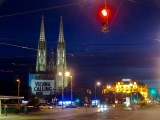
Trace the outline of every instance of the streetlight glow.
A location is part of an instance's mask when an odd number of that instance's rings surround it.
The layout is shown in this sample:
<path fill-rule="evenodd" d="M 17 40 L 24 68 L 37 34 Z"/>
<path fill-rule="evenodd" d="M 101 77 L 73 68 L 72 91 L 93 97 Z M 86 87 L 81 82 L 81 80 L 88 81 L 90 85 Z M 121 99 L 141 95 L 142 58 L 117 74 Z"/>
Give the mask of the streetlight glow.
<path fill-rule="evenodd" d="M 59 75 L 62 76 L 62 72 L 59 72 Z"/>
<path fill-rule="evenodd" d="M 99 82 L 97 82 L 98 87 L 101 83 Z"/>
<path fill-rule="evenodd" d="M 65 76 L 70 76 L 70 72 L 65 72 Z"/>

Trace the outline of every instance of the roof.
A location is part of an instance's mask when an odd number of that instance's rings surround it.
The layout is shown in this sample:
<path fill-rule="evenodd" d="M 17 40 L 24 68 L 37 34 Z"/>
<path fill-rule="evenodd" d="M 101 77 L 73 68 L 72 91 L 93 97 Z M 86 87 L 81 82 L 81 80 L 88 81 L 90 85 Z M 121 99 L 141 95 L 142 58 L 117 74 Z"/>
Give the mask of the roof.
<path fill-rule="evenodd" d="M 0 100 L 3 99 L 23 99 L 25 97 L 19 96 L 20 97 L 16 96 L 8 96 L 0 95 Z"/>

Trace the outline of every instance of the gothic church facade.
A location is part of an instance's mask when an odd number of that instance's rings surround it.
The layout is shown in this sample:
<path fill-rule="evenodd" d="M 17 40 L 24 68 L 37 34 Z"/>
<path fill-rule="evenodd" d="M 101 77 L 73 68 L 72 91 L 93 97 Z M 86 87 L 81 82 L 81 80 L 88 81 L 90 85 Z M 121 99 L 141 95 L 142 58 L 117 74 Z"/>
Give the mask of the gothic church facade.
<path fill-rule="evenodd" d="M 62 76 L 59 75 L 59 71 L 60 72 L 64 73 L 67 69 L 66 56 L 66 47 L 64 38 L 63 25 L 62 16 L 60 22 L 59 35 L 57 43 L 56 59 L 56 63 L 55 65 L 54 58 L 54 53 L 52 48 L 50 51 L 49 61 L 47 63 L 47 44 L 45 36 L 44 18 L 42 15 L 42 19 L 40 33 L 40 37 L 38 43 L 37 55 L 36 68 L 32 74 L 29 74 L 29 85 L 33 94 L 37 94 L 48 95 L 52 93 L 53 94 L 57 92 L 62 88 L 62 84 L 63 86 L 63 87 L 67 87 L 68 83 L 67 79 L 68 78 L 63 75 L 63 79 L 62 81 Z M 63 84 L 62 83 L 63 80 Z"/>

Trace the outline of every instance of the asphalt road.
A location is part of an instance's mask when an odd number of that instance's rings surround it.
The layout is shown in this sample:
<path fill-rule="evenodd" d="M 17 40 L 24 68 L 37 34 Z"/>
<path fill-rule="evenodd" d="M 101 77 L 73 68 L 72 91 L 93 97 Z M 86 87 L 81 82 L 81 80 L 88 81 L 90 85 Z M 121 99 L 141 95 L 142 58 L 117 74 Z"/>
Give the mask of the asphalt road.
<path fill-rule="evenodd" d="M 160 105 L 157 105 L 153 104 L 151 105 L 147 105 L 147 107 L 138 109 L 137 110 L 133 110 L 121 108 L 108 107 L 106 110 L 98 111 L 98 109 L 96 108 L 87 108 L 87 110 L 84 108 L 74 109 L 76 108 L 68 109 L 70 108 L 66 109 L 62 110 L 63 109 L 44 109 L 39 112 L 31 113 L 27 114 L 29 115 L 19 114 L 21 115 L 8 114 L 8 116 L 3 116 L 5 115 L 0 116 L 0 119 L 9 120 L 17 120 L 15 119 L 24 120 L 49 120 L 47 119 L 56 120 L 160 120 Z"/>

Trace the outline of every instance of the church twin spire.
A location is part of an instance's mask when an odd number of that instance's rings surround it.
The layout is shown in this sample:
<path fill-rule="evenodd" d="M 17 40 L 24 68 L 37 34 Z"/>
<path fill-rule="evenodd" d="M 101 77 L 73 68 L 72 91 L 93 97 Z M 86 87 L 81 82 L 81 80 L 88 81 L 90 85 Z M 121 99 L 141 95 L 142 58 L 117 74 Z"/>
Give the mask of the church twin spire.
<path fill-rule="evenodd" d="M 61 15 L 60 25 L 59 38 L 58 42 L 63 43 L 64 41 L 63 26 L 62 17 Z"/>
<path fill-rule="evenodd" d="M 44 18 L 42 14 L 42 17 L 41 27 L 40 34 L 40 41 L 45 41 L 45 37 L 44 24 Z"/>
<path fill-rule="evenodd" d="M 67 69 L 66 60 L 66 52 L 64 36 L 63 29 L 63 25 L 62 18 L 61 16 L 60 22 L 59 37 L 57 43 L 57 54 L 56 69 L 54 65 L 53 55 L 53 51 L 51 51 L 52 53 L 50 57 L 50 59 L 48 67 L 47 66 L 47 54 L 46 43 L 45 36 L 44 21 L 44 17 L 42 16 L 41 28 L 40 33 L 40 37 L 38 45 L 37 57 L 36 68 L 36 72 L 43 72 L 52 71 L 56 70 L 57 73 L 55 81 L 55 85 L 56 89 L 60 89 L 58 88 L 62 87 L 62 82 L 61 78 L 58 74 L 58 73 L 66 70 Z M 64 86 L 66 87 L 68 84 L 67 80 L 68 79 L 64 78 Z"/>
<path fill-rule="evenodd" d="M 47 62 L 47 57 L 46 52 L 47 54 L 46 45 L 45 35 L 44 26 L 44 17 L 42 16 L 41 28 L 40 33 L 40 37 L 38 45 L 37 57 L 36 66 L 36 72 L 46 72 Z"/>

